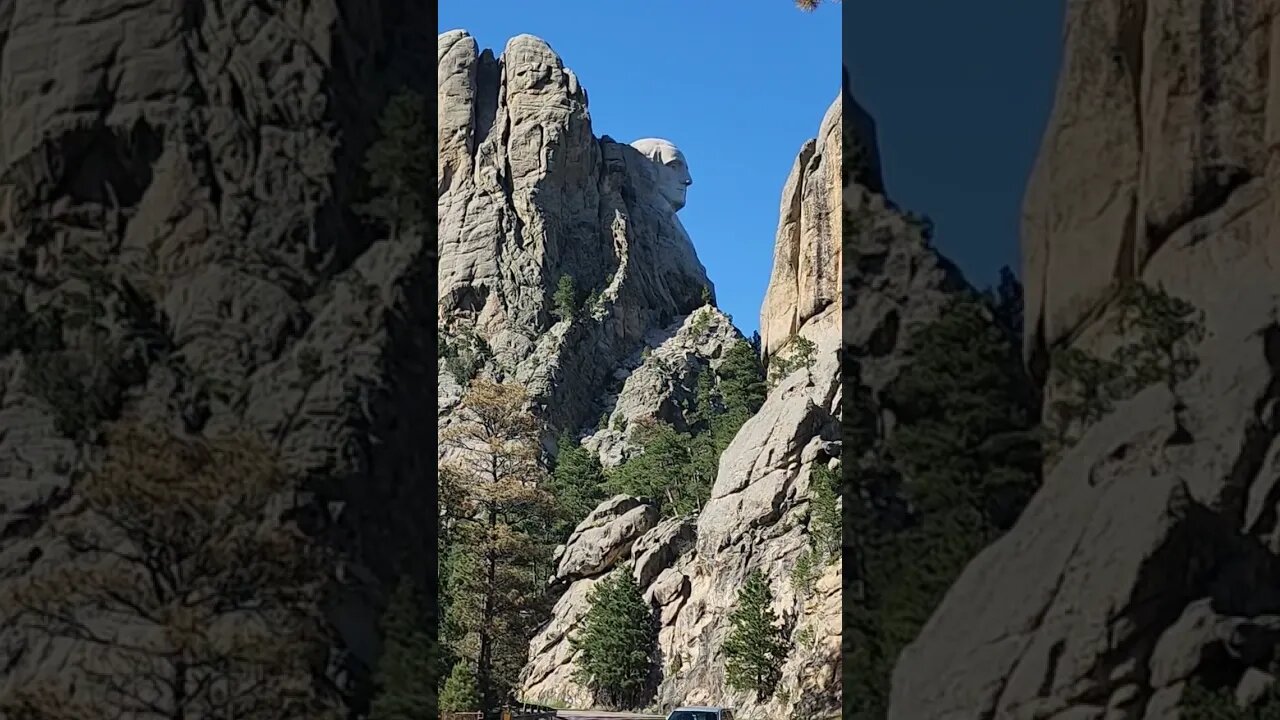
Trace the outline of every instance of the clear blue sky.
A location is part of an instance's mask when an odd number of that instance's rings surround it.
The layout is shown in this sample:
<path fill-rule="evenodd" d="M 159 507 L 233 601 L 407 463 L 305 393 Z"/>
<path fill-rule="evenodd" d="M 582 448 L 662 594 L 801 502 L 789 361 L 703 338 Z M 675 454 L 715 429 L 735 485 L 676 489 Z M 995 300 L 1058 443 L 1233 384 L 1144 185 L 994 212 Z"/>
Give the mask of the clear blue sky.
<path fill-rule="evenodd" d="M 747 336 L 758 328 L 760 306 L 769 278 L 782 189 L 791 166 L 803 142 L 817 134 L 822 117 L 840 91 L 841 35 L 839 4 L 804 14 L 788 0 L 666 0 L 559 0 L 537 3 L 526 0 L 447 0 L 439 5 L 439 30 L 467 29 L 481 45 L 500 53 L 510 37 L 526 32 L 545 39 L 579 78 L 588 93 L 594 133 L 626 143 L 643 137 L 667 137 L 686 154 L 694 181 L 680 216 L 716 289 L 718 302 Z"/>
<path fill-rule="evenodd" d="M 887 192 L 900 206 L 928 215 L 935 221 L 937 247 L 960 266 L 970 281 L 980 286 L 993 283 L 1001 265 L 1009 264 L 1020 276 L 1018 238 L 1022 196 L 1051 107 L 1060 55 L 1063 0 L 847 0 L 844 11 L 844 37 L 853 95 L 876 118 Z"/>

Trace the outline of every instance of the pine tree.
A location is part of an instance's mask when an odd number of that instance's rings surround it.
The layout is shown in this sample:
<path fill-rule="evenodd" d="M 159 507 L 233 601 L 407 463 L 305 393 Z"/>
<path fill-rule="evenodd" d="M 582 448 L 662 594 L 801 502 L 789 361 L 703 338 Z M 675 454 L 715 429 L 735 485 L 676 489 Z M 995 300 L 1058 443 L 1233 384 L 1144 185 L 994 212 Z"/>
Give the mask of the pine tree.
<path fill-rule="evenodd" d="M 732 689 L 754 691 L 758 700 L 762 702 L 772 695 L 779 679 L 786 652 L 782 628 L 777 625 L 777 617 L 772 608 L 773 597 L 766 578 L 760 570 L 751 573 L 739 593 L 736 605 L 729 618 L 731 629 L 724 645 L 724 653 L 726 660 L 726 680 Z"/>
<path fill-rule="evenodd" d="M 657 638 L 657 629 L 652 610 L 644 599 L 629 567 L 625 567 L 599 582 L 588 595 L 589 607 L 578 634 L 570 639 L 571 646 L 578 651 L 576 679 L 592 692 L 598 702 L 613 708 L 636 708 L 646 704 L 648 691 L 653 690 L 651 681 Z"/>
<path fill-rule="evenodd" d="M 574 280 L 571 275 L 565 274 L 560 277 L 555 291 L 553 295 L 553 313 L 559 320 L 571 320 L 576 316 L 577 306 L 577 292 Z"/>
<path fill-rule="evenodd" d="M 840 475 L 838 471 L 819 464 L 813 468 L 811 476 L 810 504 L 811 508 L 809 529 L 812 547 L 823 558 L 832 557 L 840 549 L 842 537 L 842 517 L 840 501 Z"/>
<path fill-rule="evenodd" d="M 422 595 L 410 578 L 402 578 L 391 598 L 383 617 L 384 648 L 376 676 L 378 694 L 372 703 L 370 720 L 417 720 L 431 716 L 436 706 L 436 683 L 434 679 L 437 669 L 434 640 Z"/>
<path fill-rule="evenodd" d="M 562 542 L 570 536 L 577 526 L 604 498 L 605 475 L 598 457 L 565 434 L 559 440 L 555 465 L 547 489 L 555 501 L 555 517 L 551 530 L 551 536 L 556 543 Z"/>
<path fill-rule="evenodd" d="M 449 626 L 454 627 L 451 651 L 459 661 L 474 666 L 484 710 L 494 709 L 509 697 L 527 658 L 528 644 L 541 621 L 547 599 L 541 593 L 550 548 L 538 536 L 553 520 L 552 500 L 545 490 L 546 473 L 540 461 L 541 426 L 528 410 L 528 392 L 519 385 L 482 379 L 473 382 L 459 405 L 456 422 L 444 432 L 440 441 L 454 452 L 451 461 L 441 468 L 441 474 L 448 473 L 457 487 L 452 536 L 455 572 L 449 577 Z"/>
<path fill-rule="evenodd" d="M 475 672 L 467 661 L 455 664 L 440 694 L 439 712 L 474 712 L 481 708 L 482 702 Z M 433 717 L 427 713 L 419 716 L 414 716 L 414 720 Z"/>
<path fill-rule="evenodd" d="M 1134 339 L 1118 350 L 1116 361 L 1131 373 L 1131 393 L 1150 385 L 1163 384 L 1171 389 L 1194 372 L 1199 362 L 1192 349 L 1203 337 L 1202 313 L 1190 303 L 1170 295 L 1162 289 L 1155 288 L 1140 282 L 1131 282 L 1122 290 L 1116 327 L 1119 335 Z"/>
<path fill-rule="evenodd" d="M 1178 716 L 1183 720 L 1280 720 L 1280 686 L 1273 684 L 1263 691 L 1262 695 L 1247 706 L 1241 707 L 1237 702 L 1235 696 L 1230 687 L 1214 690 L 1209 689 L 1198 678 L 1189 683 L 1182 696 Z"/>
<path fill-rule="evenodd" d="M 429 104 L 424 96 L 406 89 L 392 96 L 385 107 L 379 120 L 379 137 L 368 149 L 365 162 L 372 197 L 359 211 L 386 224 L 393 230 L 393 236 L 425 230 L 432 216 L 429 203 L 434 202 L 436 162 L 434 145 L 435 135 Z"/>
<path fill-rule="evenodd" d="M 967 296 L 956 299 L 935 322 L 912 329 L 911 351 L 900 375 L 887 389 L 884 400 L 898 421 L 884 454 L 851 467 L 854 484 L 842 497 L 850 554 L 845 625 L 845 699 L 847 716 L 860 720 L 882 720 L 886 715 L 891 672 L 903 647 L 913 641 L 959 573 L 975 554 L 1013 523 L 1038 485 L 1041 454 L 1035 431 L 1039 413 L 1032 383 L 1024 375 L 1019 350 L 1010 331 L 999 321 L 990 300 Z M 865 429 L 855 429 L 859 449 L 865 451 Z"/>
<path fill-rule="evenodd" d="M 607 474 L 606 488 L 612 493 L 636 495 L 651 499 L 657 504 L 664 517 L 685 516 L 696 512 L 709 497 L 715 477 L 717 455 L 714 440 L 706 433 L 696 436 L 678 431 L 668 423 L 657 421 L 640 421 L 633 425 L 632 439 L 642 447 L 641 451 Z"/>
<path fill-rule="evenodd" d="M 764 369 L 759 359 L 758 351 L 745 341 L 738 341 L 729 348 L 716 371 L 718 378 L 717 388 L 726 412 L 742 411 L 748 418 L 758 412 L 765 399 L 767 391 L 764 380 Z"/>
<path fill-rule="evenodd" d="M 79 698 L 73 699 L 56 676 L 25 684 L 0 700 L 0 716 L 36 720 L 91 720 L 126 717 L 147 720 L 189 717 L 236 717 L 248 720 L 334 718 L 341 702 L 319 690 L 313 682 L 334 640 L 313 600 L 325 584 L 332 557 L 295 527 L 266 511 L 292 490 L 292 481 L 268 446 L 255 436 L 235 434 L 193 439 L 130 421 L 108 426 L 104 452 L 77 484 L 78 511 L 52 518 L 48 527 L 68 553 L 55 568 L 25 577 L 0 599 L 0 614 L 16 627 L 55 640 L 88 644 L 94 650 L 75 659 Z M 126 626 L 131 632 L 120 636 L 106 630 Z"/>
<path fill-rule="evenodd" d="M 823 0 L 795 0 L 795 3 L 798 8 L 804 11 L 809 12 L 816 10 L 821 4 Z M 840 0 L 828 0 L 831 2 L 840 2 Z"/>

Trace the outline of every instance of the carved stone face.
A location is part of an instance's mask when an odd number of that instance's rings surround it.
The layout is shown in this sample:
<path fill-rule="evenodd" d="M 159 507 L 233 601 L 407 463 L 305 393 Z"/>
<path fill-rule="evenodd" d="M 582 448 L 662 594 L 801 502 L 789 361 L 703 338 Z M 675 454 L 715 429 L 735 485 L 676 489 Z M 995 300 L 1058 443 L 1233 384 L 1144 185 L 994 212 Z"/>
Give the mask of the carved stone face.
<path fill-rule="evenodd" d="M 634 142 L 630 145 L 654 162 L 658 167 L 659 191 L 676 212 L 686 205 L 688 187 L 693 183 L 684 155 L 674 144 L 667 140 L 655 138 L 646 138 Z"/>

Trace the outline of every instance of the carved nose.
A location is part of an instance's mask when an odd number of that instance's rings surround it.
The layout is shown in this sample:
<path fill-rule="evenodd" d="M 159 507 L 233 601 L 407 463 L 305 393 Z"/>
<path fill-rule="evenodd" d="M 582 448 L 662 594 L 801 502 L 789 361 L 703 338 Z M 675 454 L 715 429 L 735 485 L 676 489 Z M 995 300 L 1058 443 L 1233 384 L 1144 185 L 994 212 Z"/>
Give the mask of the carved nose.
<path fill-rule="evenodd" d="M 686 179 L 682 181 L 683 185 L 687 187 L 691 185 L 692 185 L 693 181 L 690 179 Z"/>

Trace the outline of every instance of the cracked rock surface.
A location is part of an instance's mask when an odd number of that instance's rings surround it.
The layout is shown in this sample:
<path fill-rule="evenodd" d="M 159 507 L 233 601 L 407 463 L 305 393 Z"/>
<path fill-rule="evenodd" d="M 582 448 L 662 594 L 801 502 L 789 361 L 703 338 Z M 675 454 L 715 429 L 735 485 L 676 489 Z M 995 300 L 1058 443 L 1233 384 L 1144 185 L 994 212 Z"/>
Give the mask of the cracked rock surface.
<path fill-rule="evenodd" d="M 816 347 L 813 371 L 795 370 L 773 387 L 759 412 L 745 423 L 720 458 L 710 499 L 696 516 L 666 519 L 651 526 L 631 498 L 617 497 L 603 503 L 566 544 L 554 582 L 564 588 L 549 622 L 532 642 L 521 695 L 529 701 L 587 706 L 591 696 L 573 680 L 575 653 L 568 640 L 580 625 L 592 586 L 612 572 L 633 572 L 660 621 L 658 704 L 730 703 L 747 717 L 818 717 L 839 711 L 842 577 L 838 560 L 821 568 L 811 590 L 797 589 L 790 574 L 797 558 L 809 550 L 810 484 L 815 468 L 833 465 L 840 453 L 840 315 L 834 283 L 839 271 L 839 132 L 844 100 L 837 100 L 826 114 L 818 139 L 804 143 L 784 192 L 773 274 L 761 314 L 762 327 L 770 327 L 770 355 L 786 355 L 796 334 L 812 340 Z M 625 364 L 620 386 L 601 425 L 583 441 L 610 467 L 638 450 L 625 444 L 625 430 L 635 420 L 653 416 L 681 426 L 680 401 L 695 390 L 696 372 L 715 367 L 731 343 L 740 339 L 727 319 L 712 308 L 702 308 L 648 338 L 650 352 Z M 726 688 L 722 647 L 737 592 L 753 570 L 763 570 L 775 593 L 774 609 L 795 646 L 782 670 L 781 691 L 765 702 Z"/>
<path fill-rule="evenodd" d="M 937 718 L 1158 719 L 1178 717 L 1180 699 L 1189 679 L 1234 689 L 1237 697 L 1255 697 L 1270 683 L 1280 599 L 1277 472 L 1280 426 L 1275 411 L 1280 384 L 1280 342 L 1275 155 L 1280 46 L 1274 3 L 1166 2 L 1162 0 L 1069 1 L 1065 52 L 1055 106 L 1026 199 L 1023 234 L 1028 360 L 1043 371 L 1049 347 L 1100 350 L 1117 341 L 1109 322 L 1117 281 L 1136 277 L 1194 305 L 1204 313 L 1205 338 L 1194 348 L 1200 367 L 1174 387 L 1153 386 L 1120 403 L 1061 457 L 1014 528 L 973 560 L 894 671 L 891 719 Z"/>
<path fill-rule="evenodd" d="M 103 423 L 125 414 L 184 434 L 234 427 L 260 431 L 303 482 L 296 494 L 326 542 L 333 541 L 352 569 L 331 614 L 356 669 L 374 662 L 378 647 L 377 616 L 388 584 L 404 572 L 427 576 L 422 549 L 431 537 L 420 522 L 430 502 L 431 454 L 420 440 L 429 376 L 431 302 L 420 279 L 434 270 L 434 250 L 421 236 L 388 241 L 352 215 L 358 170 L 388 94 L 405 86 L 425 95 L 427 12 L 419 3 L 383 0 L 173 2 L 169 0 L 8 0 L 0 3 L 0 299 L 5 315 L 0 337 L 0 592 L 24 575 L 50 568 L 63 553 L 47 527 L 48 517 L 75 504 L 75 478 Z M 0 619 L 0 694 L 39 676 L 75 684 L 68 665 L 85 648 L 50 645 Z"/>

